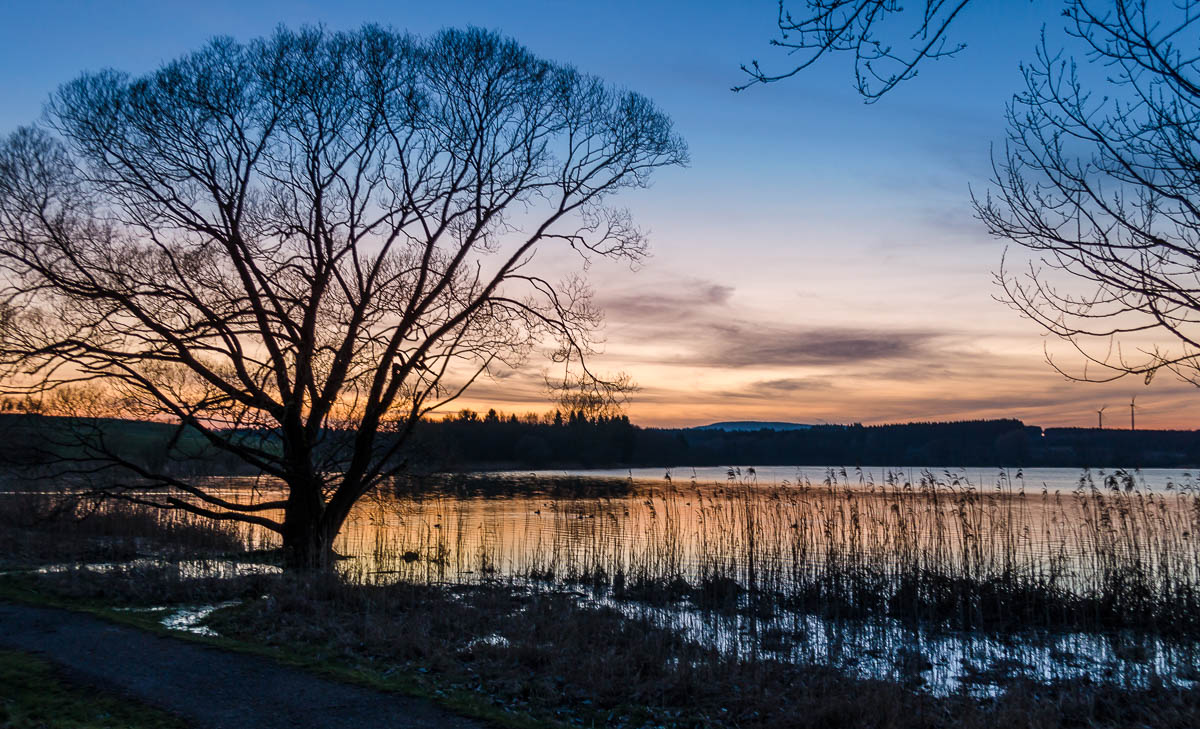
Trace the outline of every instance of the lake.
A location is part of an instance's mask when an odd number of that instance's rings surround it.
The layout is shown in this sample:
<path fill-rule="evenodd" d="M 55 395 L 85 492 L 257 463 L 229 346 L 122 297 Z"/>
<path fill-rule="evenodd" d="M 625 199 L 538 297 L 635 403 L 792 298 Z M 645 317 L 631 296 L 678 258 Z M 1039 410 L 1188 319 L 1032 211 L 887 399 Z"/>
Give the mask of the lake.
<path fill-rule="evenodd" d="M 817 484 L 829 481 L 847 485 L 859 485 L 884 482 L 890 477 L 917 480 L 924 471 L 948 479 L 961 479 L 980 487 L 1010 484 L 1031 491 L 1044 488 L 1054 491 L 1070 491 L 1076 489 L 1089 474 L 1093 482 L 1099 484 L 1118 473 L 1132 475 L 1138 484 L 1152 491 L 1194 487 L 1200 477 L 1200 470 L 1156 468 L 1150 469 L 1095 469 L 1088 471 L 1076 468 L 1026 468 L 1022 469 L 943 467 L 865 467 L 853 468 L 822 466 L 759 466 L 755 467 L 709 467 L 547 470 L 493 472 L 502 475 L 530 475 L 541 478 L 570 477 L 631 479 L 640 483 L 713 483 L 746 479 L 770 485 L 796 484 L 806 481 Z"/>
<path fill-rule="evenodd" d="M 1145 686 L 1155 679 L 1190 686 L 1200 650 L 1200 497 L 1189 471 L 1160 469 L 1133 471 L 746 467 L 475 473 L 404 478 L 357 504 L 335 545 L 345 577 L 365 583 L 502 584 L 520 590 L 566 590 L 588 605 L 655 622 L 725 651 L 830 665 L 860 675 L 894 677 L 939 693 L 964 690 L 987 693 L 1015 675 L 1047 680 L 1084 676 Z M 227 497 L 247 501 L 278 497 L 278 484 L 259 479 L 234 478 L 209 481 Z M 248 544 L 272 546 L 274 535 L 247 527 Z"/>

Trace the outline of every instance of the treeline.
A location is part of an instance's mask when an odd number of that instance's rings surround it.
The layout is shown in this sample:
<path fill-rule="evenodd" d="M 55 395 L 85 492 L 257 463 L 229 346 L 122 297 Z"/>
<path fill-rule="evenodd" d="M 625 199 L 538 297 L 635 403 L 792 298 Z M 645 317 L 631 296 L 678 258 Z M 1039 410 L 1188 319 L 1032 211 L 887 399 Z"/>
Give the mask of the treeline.
<path fill-rule="evenodd" d="M 407 448 L 408 461 L 430 470 L 483 468 L 614 467 L 641 464 L 648 455 L 644 450 L 646 429 L 634 426 L 626 415 L 600 415 L 589 417 L 577 412 L 563 413 L 559 411 L 540 416 L 531 413 L 522 416 L 498 414 L 494 409 L 483 416 L 467 409 L 452 417 L 437 421 L 430 420 L 419 423 Z"/>
<path fill-rule="evenodd" d="M 800 430 L 739 430 L 642 428 L 623 415 L 586 416 L 577 412 L 515 415 L 493 411 L 483 414 L 466 410 L 445 419 L 420 422 L 399 457 L 414 471 L 460 471 L 480 469 L 521 469 L 723 466 L 735 465 L 920 466 L 1200 467 L 1200 431 L 1110 430 L 1027 426 L 1017 419 L 865 426 L 822 425 Z M 237 459 L 168 424 L 113 420 L 86 422 L 109 448 L 154 470 L 165 468 L 181 473 L 246 473 Z M 65 457 L 79 459 L 80 455 L 46 437 L 61 428 L 61 419 L 33 414 L 0 413 L 0 462 L 29 464 Z M 270 432 L 245 433 L 260 447 L 271 448 Z M 329 432 L 330 440 L 350 435 Z M 171 455 L 180 451 L 189 455 L 182 460 Z"/>
<path fill-rule="evenodd" d="M 766 465 L 981 466 L 1142 467 L 1186 467 L 1200 465 L 1200 431 L 1130 430 L 1066 428 L 1043 429 L 1014 419 L 877 425 L 823 425 L 801 430 L 772 430 L 742 431 L 644 428 L 633 425 L 625 418 L 593 418 L 559 413 L 556 417 L 472 416 L 422 423 L 413 444 L 413 460 L 448 469 L 507 467 L 513 468 Z"/>

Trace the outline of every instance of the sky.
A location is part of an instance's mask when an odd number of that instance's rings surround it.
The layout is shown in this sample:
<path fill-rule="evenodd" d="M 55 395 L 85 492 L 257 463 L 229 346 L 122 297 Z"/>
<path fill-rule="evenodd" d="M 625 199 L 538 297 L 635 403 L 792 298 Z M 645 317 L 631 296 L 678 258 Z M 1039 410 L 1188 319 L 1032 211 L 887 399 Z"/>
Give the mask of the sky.
<path fill-rule="evenodd" d="M 1060 22 L 1044 3 L 979 3 L 967 9 L 956 34 L 969 45 L 959 57 L 931 64 L 877 104 L 866 105 L 854 90 L 849 59 L 833 58 L 788 81 L 733 94 L 729 88 L 746 80 L 738 66 L 757 58 L 767 68 L 786 68 L 787 58 L 767 43 L 775 34 L 775 0 L 597 2 L 478 1 L 406 2 L 50 2 L 0 4 L 0 134 L 37 119 L 50 92 L 81 73 L 109 67 L 140 74 L 200 46 L 215 34 L 250 40 L 283 25 L 322 24 L 336 30 L 374 22 L 423 35 L 445 27 L 480 26 L 510 35 L 542 57 L 574 66 L 655 100 L 690 146 L 690 166 L 662 171 L 649 190 L 632 190 L 619 200 L 650 233 L 651 257 L 634 272 L 624 265 L 597 263 L 587 272 L 606 315 L 603 350 L 592 363 L 601 371 L 627 371 L 641 387 L 628 408 L 636 424 L 673 427 L 742 419 L 822 423 L 869 423 L 1011 417 L 1044 426 L 1093 426 L 1103 405 L 1108 426 L 1127 422 L 1129 398 L 1137 396 L 1138 427 L 1198 428 L 1194 387 L 1162 376 L 1148 386 L 1135 378 L 1104 385 L 1068 381 L 1045 362 L 1047 349 L 1067 368 L 1079 363 L 1033 324 L 999 302 L 993 278 L 1005 249 L 973 217 L 969 192 L 987 190 L 992 146 L 1004 143 L 1004 105 L 1021 84 L 1019 62 L 1031 57 L 1044 23 L 1052 39 Z M 461 405 L 518 412 L 547 410 L 542 363 L 533 358 L 521 369 L 478 383 Z"/>

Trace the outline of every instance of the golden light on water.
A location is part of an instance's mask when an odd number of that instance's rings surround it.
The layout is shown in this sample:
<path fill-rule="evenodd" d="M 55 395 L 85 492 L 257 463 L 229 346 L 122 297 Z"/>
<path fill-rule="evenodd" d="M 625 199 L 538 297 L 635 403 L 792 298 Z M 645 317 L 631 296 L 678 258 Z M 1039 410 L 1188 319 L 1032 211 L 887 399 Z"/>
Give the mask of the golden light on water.
<path fill-rule="evenodd" d="M 1052 577 L 1059 587 L 1086 595 L 1111 571 L 1133 560 L 1152 573 L 1200 584 L 1200 541 L 1188 537 L 1200 531 L 1200 498 L 1194 490 L 1151 488 L 1143 483 L 1099 480 L 1087 489 L 1046 489 L 1009 480 L 999 485 L 925 473 L 889 473 L 879 482 L 829 472 L 828 481 L 761 482 L 745 472 L 723 483 L 546 477 L 538 494 L 527 492 L 536 482 L 507 478 L 479 478 L 373 495 L 358 503 L 335 542 L 340 569 L 363 581 L 474 582 L 489 578 L 611 584 L 615 578 L 653 582 L 681 578 L 696 585 L 720 575 L 742 586 L 788 594 L 823 580 L 831 567 L 885 578 L 916 568 L 972 580 L 1017 575 L 1036 581 Z M 253 494 L 243 481 L 231 480 L 227 493 L 246 500 L 278 497 L 269 483 Z M 255 527 L 245 527 L 255 543 L 270 543 L 271 537 Z"/>

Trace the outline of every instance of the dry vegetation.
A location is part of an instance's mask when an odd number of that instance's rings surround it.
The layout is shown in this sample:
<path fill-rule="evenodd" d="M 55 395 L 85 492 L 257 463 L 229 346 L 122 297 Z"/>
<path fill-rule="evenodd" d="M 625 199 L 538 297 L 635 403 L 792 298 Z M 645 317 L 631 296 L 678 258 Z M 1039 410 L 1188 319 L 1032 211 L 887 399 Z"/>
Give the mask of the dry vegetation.
<path fill-rule="evenodd" d="M 241 533 L 122 506 L 56 508 L 50 497 L 4 496 L 0 515 L 6 527 L 0 541 L 7 562 L 114 559 L 111 544 L 123 545 L 120 558 L 143 557 L 101 570 L 67 569 L 7 577 L 59 597 L 128 605 L 241 601 L 207 620 L 222 636 L 249 644 L 268 645 L 453 701 L 491 705 L 509 715 L 567 724 L 626 726 L 1019 726 L 1042 727 L 1194 726 L 1200 723 L 1200 693 L 1155 677 L 1137 681 L 1102 676 L 1035 682 L 1016 672 L 979 679 L 990 691 L 957 690 L 942 696 L 918 690 L 927 662 L 918 650 L 892 645 L 878 648 L 893 668 L 888 677 L 866 678 L 796 660 L 803 646 L 785 629 L 787 616 L 821 615 L 832 631 L 852 632 L 881 619 L 916 628 L 998 635 L 1016 627 L 1140 636 L 1192 646 L 1197 632 L 1196 495 L 1189 491 L 1151 492 L 1132 482 L 1088 483 L 1074 493 L 1022 495 L 1017 487 L 989 491 L 927 475 L 915 483 L 851 484 L 832 474 L 828 483 L 760 486 L 736 478 L 728 484 L 619 489 L 609 484 L 599 496 L 553 488 L 525 497 L 509 486 L 456 486 L 433 496 L 378 499 L 360 517 L 384 527 L 349 545 L 369 553 L 342 563 L 339 574 L 287 575 L 229 568 L 229 553 L 256 547 Z M 539 525 L 558 540 L 515 543 L 499 537 L 497 525 L 464 507 L 494 498 L 506 506 L 527 498 L 547 513 L 528 516 L 516 531 Z M 682 612 L 698 617 L 701 630 L 719 631 L 726 641 L 706 641 L 661 618 Z M 399 509 L 407 530 L 384 520 L 386 509 Z M 1195 677 L 1195 668 L 1185 666 L 1177 677 Z"/>
<path fill-rule="evenodd" d="M 43 491 L 39 492 L 0 492 L 0 566 L 21 567 L 71 562 L 82 563 L 126 561 L 146 556 L 182 558 L 242 552 L 248 547 L 241 532 L 231 526 L 204 522 L 180 513 L 157 510 L 121 501 L 80 498 L 68 493 Z"/>
<path fill-rule="evenodd" d="M 505 577 L 606 590 L 615 598 L 667 603 L 687 600 L 700 609 L 769 612 L 782 609 L 839 620 L 885 617 L 961 630 L 1006 630 L 1035 627 L 1078 630 L 1134 629 L 1157 635 L 1193 638 L 1200 635 L 1200 539 L 1200 493 L 1187 487 L 1155 492 L 1121 471 L 1098 482 L 1086 473 L 1073 492 L 1025 491 L 1019 482 L 983 489 L 951 475 L 921 474 L 911 481 L 895 474 L 879 484 L 831 472 L 825 482 L 764 485 L 736 476 L 724 485 L 631 486 L 624 493 L 604 482 L 598 495 L 553 486 L 534 496 L 514 497 L 511 483 L 458 485 L 456 494 L 418 495 L 408 486 L 399 506 L 378 503 L 364 518 L 373 525 L 388 523 L 390 528 L 373 530 L 350 549 L 368 557 L 344 571 L 358 581 L 401 580 L 419 582 Z M 504 496 L 505 509 L 488 508 L 486 494 Z M 387 509 L 402 509 L 402 518 L 387 523 Z"/>

